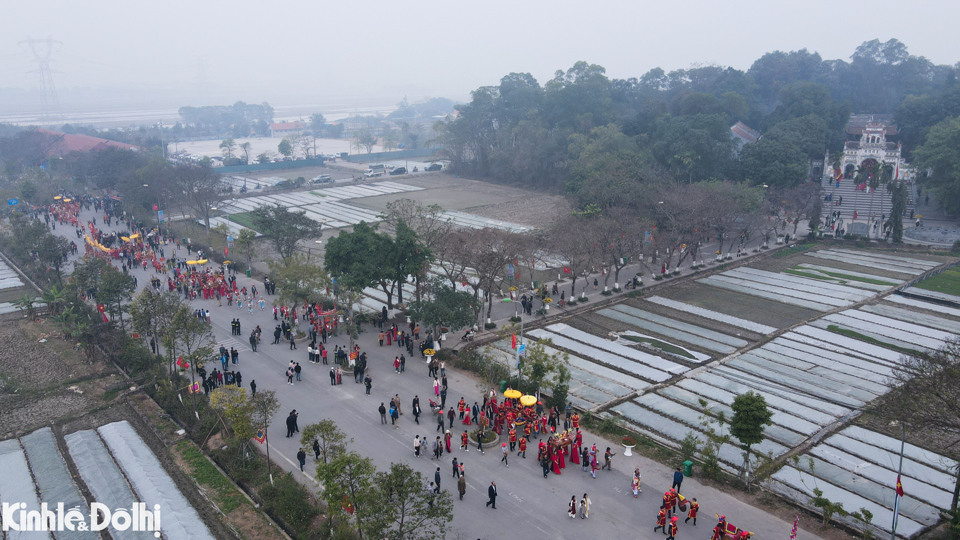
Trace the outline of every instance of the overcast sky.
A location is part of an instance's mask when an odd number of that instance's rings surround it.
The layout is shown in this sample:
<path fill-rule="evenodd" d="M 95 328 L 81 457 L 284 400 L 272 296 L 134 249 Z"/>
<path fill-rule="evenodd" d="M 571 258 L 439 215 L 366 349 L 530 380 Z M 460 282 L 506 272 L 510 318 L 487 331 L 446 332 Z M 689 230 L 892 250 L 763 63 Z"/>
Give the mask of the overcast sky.
<path fill-rule="evenodd" d="M 712 63 L 746 69 L 765 51 L 807 49 L 819 52 L 825 59 L 846 58 L 865 40 L 898 38 L 914 53 L 938 63 L 953 64 L 960 60 L 960 40 L 955 38 L 960 2 L 953 0 L 911 2 L 879 0 L 864 2 L 751 0 L 641 1 L 570 1 L 494 0 L 468 2 L 423 0 L 391 1 L 253 1 L 169 0 L 157 2 L 95 0 L 9 0 L 0 19 L 0 89 L 37 87 L 32 56 L 17 43 L 25 38 L 52 38 L 64 43 L 53 55 L 56 85 L 63 102 L 78 88 L 105 90 L 103 97 L 151 107 L 153 100 L 195 104 L 268 101 L 276 105 L 321 105 L 350 100 L 393 104 L 405 95 L 414 101 L 430 95 L 465 100 L 477 86 L 493 84 L 510 71 L 530 71 L 541 83 L 580 60 L 601 64 L 612 78 L 639 76 L 658 65 L 668 71 L 700 63 Z"/>

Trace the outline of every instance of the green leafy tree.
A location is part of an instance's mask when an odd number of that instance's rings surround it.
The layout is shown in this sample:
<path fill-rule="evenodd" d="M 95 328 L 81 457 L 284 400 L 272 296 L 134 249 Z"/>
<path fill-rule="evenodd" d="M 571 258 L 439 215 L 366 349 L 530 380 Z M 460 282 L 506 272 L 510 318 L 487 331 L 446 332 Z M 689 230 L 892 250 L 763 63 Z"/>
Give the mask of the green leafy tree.
<path fill-rule="evenodd" d="M 417 301 L 411 303 L 409 311 L 411 317 L 435 329 L 441 326 L 446 326 L 452 329 L 458 329 L 472 324 L 475 320 L 474 306 L 476 299 L 469 293 L 462 291 L 458 291 L 454 288 L 444 283 L 440 283 L 438 278 L 431 287 L 432 299 Z"/>
<path fill-rule="evenodd" d="M 227 159 L 233 158 L 233 151 L 236 147 L 236 144 L 233 138 L 229 138 L 222 141 L 219 145 L 219 147 Z"/>
<path fill-rule="evenodd" d="M 134 330 L 141 335 L 154 337 L 158 345 L 170 344 L 174 338 L 173 333 L 174 329 L 173 325 L 175 317 L 182 306 L 183 301 L 178 294 L 167 292 L 159 294 L 154 293 L 147 289 L 143 289 L 134 299 L 130 307 L 130 313 Z M 168 362 L 172 364 L 174 351 L 171 347 L 165 347 L 168 358 Z"/>
<path fill-rule="evenodd" d="M 260 391 L 251 398 L 251 416 L 254 430 L 263 428 L 265 440 L 266 459 L 269 476 L 271 469 L 271 463 L 269 455 L 269 448 L 268 429 L 274 416 L 280 408 L 280 403 L 276 396 L 275 391 L 269 390 L 264 391 Z"/>
<path fill-rule="evenodd" d="M 914 151 L 915 164 L 918 170 L 930 169 L 932 173 L 925 179 L 925 183 L 932 187 L 938 201 L 948 212 L 955 213 L 960 211 L 960 117 L 945 119 L 931 127 L 924 143 Z"/>
<path fill-rule="evenodd" d="M 906 211 L 907 195 L 907 187 L 905 182 L 900 181 L 893 187 L 891 195 L 892 199 L 891 214 L 888 222 L 891 229 L 893 242 L 896 243 L 902 243 L 903 239 L 903 216 Z"/>
<path fill-rule="evenodd" d="M 328 504 L 328 511 L 342 520 L 347 518 L 347 508 L 351 510 L 355 521 L 359 538 L 381 539 L 388 528 L 390 509 L 381 498 L 381 493 L 377 485 L 376 469 L 371 459 L 363 457 L 354 452 L 347 452 L 328 463 L 317 467 L 317 478 L 325 488 L 321 495 Z M 424 489 L 421 483 L 420 490 Z"/>
<path fill-rule="evenodd" d="M 304 211 L 290 211 L 287 207 L 277 204 L 273 206 L 264 205 L 252 211 L 252 218 L 257 229 L 270 239 L 275 249 L 285 263 L 294 255 L 298 241 L 320 237 L 322 224 L 307 217 Z"/>
<path fill-rule="evenodd" d="M 250 155 L 252 148 L 252 144 L 248 141 L 240 144 L 239 147 L 242 152 L 243 152 L 244 156 L 244 163 L 247 164 L 250 162 Z"/>
<path fill-rule="evenodd" d="M 271 159 L 267 153 L 263 152 L 264 153 L 259 154 L 256 159 L 258 163 L 265 164 L 263 163 L 268 163 L 272 160 Z"/>
<path fill-rule="evenodd" d="M 313 132 L 314 136 L 319 137 L 323 135 L 326 128 L 326 119 L 321 113 L 315 113 L 310 116 L 310 127 Z"/>
<path fill-rule="evenodd" d="M 54 274 L 57 283 L 62 287 L 63 283 L 62 279 L 64 266 L 67 261 L 67 256 L 70 250 L 70 242 L 64 238 L 50 234 L 45 234 L 40 240 L 36 247 L 37 261 Z"/>
<path fill-rule="evenodd" d="M 235 248 L 238 253 L 246 258 L 248 263 L 252 262 L 253 255 L 255 254 L 255 248 L 256 232 L 250 229 L 244 228 L 238 234 L 234 241 Z"/>
<path fill-rule="evenodd" d="M 453 518 L 453 507 L 452 498 L 449 491 L 443 490 L 438 493 L 427 491 L 424 487 L 427 481 L 424 475 L 403 463 L 391 463 L 389 470 L 378 472 L 375 481 L 381 502 L 386 509 L 384 513 L 385 537 L 394 540 L 437 540 L 446 538 L 447 527 Z"/>
<path fill-rule="evenodd" d="M 245 389 L 234 385 L 225 385 L 213 390 L 210 394 L 210 406 L 223 414 L 227 421 L 229 428 L 233 433 L 234 437 L 241 445 L 245 445 L 254 435 L 255 431 L 251 417 L 253 409 L 253 405 Z"/>
<path fill-rule="evenodd" d="M 746 482 L 749 473 L 751 449 L 752 445 L 758 444 L 763 441 L 763 434 L 765 426 L 771 425 L 772 411 L 768 409 L 764 396 L 750 391 L 743 394 L 736 395 L 732 404 L 733 414 L 730 423 L 730 434 L 740 442 L 745 447 L 744 456 L 744 461 L 741 471 L 741 478 Z"/>
<path fill-rule="evenodd" d="M 164 346 L 175 352 L 175 356 L 181 356 L 192 364 L 195 364 L 213 356 L 214 351 L 215 339 L 209 323 L 199 320 L 188 305 L 182 304 L 174 315 L 171 331 L 165 335 Z M 171 374 L 175 369 L 174 365 L 175 359 L 170 365 Z"/>
<path fill-rule="evenodd" d="M 563 362 L 559 362 L 556 366 L 556 372 L 553 379 L 553 383 L 551 389 L 551 401 L 554 406 L 562 408 L 566 403 L 569 390 L 569 382 L 571 378 L 570 371 Z"/>
<path fill-rule="evenodd" d="M 306 425 L 301 432 L 301 446 L 305 448 L 312 448 L 315 440 L 319 443 L 321 460 L 324 464 L 328 464 L 335 460 L 346 453 L 347 443 L 352 442 L 353 438 L 349 439 L 344 432 L 340 430 L 334 421 L 329 419 L 324 419 L 317 423 Z"/>
<path fill-rule="evenodd" d="M 335 237 L 329 240 L 326 247 L 324 263 L 327 270 L 342 285 L 358 291 L 366 287 L 373 286 L 381 288 L 387 296 L 387 307 L 391 310 L 394 306 L 393 298 L 398 286 L 401 262 L 406 257 L 399 253 L 396 242 L 388 235 L 377 231 L 377 227 L 362 221 L 353 227 L 353 232 L 342 231 Z M 401 277 L 405 282 L 407 273 Z"/>
<path fill-rule="evenodd" d="M 294 148 L 292 143 L 285 137 L 278 145 L 278 152 L 285 157 L 289 157 L 293 155 Z"/>
<path fill-rule="evenodd" d="M 799 146 L 787 141 L 764 137 L 755 143 L 744 145 L 739 156 L 741 173 L 746 181 L 754 185 L 766 184 L 784 189 L 790 189 L 801 183 L 806 176 L 808 159 Z"/>
<path fill-rule="evenodd" d="M 720 449 L 732 439 L 729 433 L 724 433 L 724 429 L 727 424 L 727 420 L 724 411 L 711 411 L 707 401 L 701 398 L 697 400 L 701 408 L 699 419 L 702 431 L 706 437 L 706 441 L 700 447 L 700 456 L 703 463 L 702 469 L 706 476 L 713 478 L 718 478 L 722 472 L 719 461 Z"/>
<path fill-rule="evenodd" d="M 306 303 L 314 303 L 326 297 L 326 292 L 332 283 L 323 268 L 312 263 L 306 255 L 296 253 L 284 261 L 272 261 L 268 263 L 271 272 L 271 276 L 278 288 L 278 302 L 283 305 L 302 305 Z"/>

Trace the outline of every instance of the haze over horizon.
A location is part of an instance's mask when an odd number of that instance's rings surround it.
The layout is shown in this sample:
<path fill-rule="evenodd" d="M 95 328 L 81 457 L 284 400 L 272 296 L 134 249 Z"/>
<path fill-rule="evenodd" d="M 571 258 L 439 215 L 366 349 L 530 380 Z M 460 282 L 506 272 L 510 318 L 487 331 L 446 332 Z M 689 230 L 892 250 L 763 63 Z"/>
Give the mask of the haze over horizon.
<path fill-rule="evenodd" d="M 936 64 L 955 64 L 960 58 L 960 42 L 949 38 L 960 13 L 960 3 L 923 2 L 910 5 L 890 0 L 878 0 L 868 5 L 817 0 L 791 5 L 751 0 L 733 5 L 706 0 L 664 3 L 636 2 L 486 2 L 482 8 L 429 0 L 407 3 L 370 2 L 323 5 L 297 0 L 279 2 L 279 8 L 265 13 L 262 3 L 240 0 L 225 10 L 221 5 L 174 0 L 148 7 L 101 0 L 73 3 L 40 0 L 12 3 L 0 25 L 0 115 L 39 108 L 37 65 L 21 40 L 51 38 L 64 44 L 51 55 L 54 80 L 63 109 L 172 107 L 266 101 L 275 106 L 362 107 L 440 96 L 465 102 L 476 87 L 495 84 L 509 72 L 529 72 L 542 83 L 581 60 L 604 66 L 611 78 L 638 77 L 656 66 L 668 71 L 700 64 L 717 64 L 745 70 L 767 51 L 809 49 L 827 59 L 847 59 L 864 40 L 898 38 L 912 54 L 926 57 Z"/>

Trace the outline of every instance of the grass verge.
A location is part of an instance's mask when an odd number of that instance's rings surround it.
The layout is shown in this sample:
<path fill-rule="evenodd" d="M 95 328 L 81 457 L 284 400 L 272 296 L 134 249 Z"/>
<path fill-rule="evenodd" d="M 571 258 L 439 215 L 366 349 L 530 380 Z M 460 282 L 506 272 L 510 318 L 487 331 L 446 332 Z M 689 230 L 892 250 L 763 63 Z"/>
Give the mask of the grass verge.
<path fill-rule="evenodd" d="M 190 469 L 189 473 L 194 480 L 211 494 L 214 501 L 224 514 L 228 515 L 245 501 L 245 498 L 232 484 L 199 450 L 196 446 L 186 441 L 182 441 L 176 445 L 176 451 Z"/>
<path fill-rule="evenodd" d="M 816 243 L 810 242 L 805 243 L 797 244 L 791 247 L 785 248 L 780 249 L 775 252 L 773 256 L 777 258 L 781 258 L 791 256 L 808 250 L 816 246 Z"/>
<path fill-rule="evenodd" d="M 253 219 L 253 216 L 252 212 L 246 212 L 244 213 L 233 214 L 226 217 L 230 220 L 230 221 L 251 229 L 256 230 Z"/>
<path fill-rule="evenodd" d="M 854 281 L 883 286 L 892 286 L 896 285 L 895 283 L 874 279 L 823 270 L 818 270 L 815 272 L 802 268 L 790 268 L 783 271 L 783 273 L 814 279 L 830 281 L 830 278 L 834 278 L 844 283 L 848 281 Z"/>
<path fill-rule="evenodd" d="M 924 353 L 918 350 L 905 348 L 883 342 L 874 338 L 849 329 L 842 328 L 836 325 L 829 325 L 827 329 L 831 332 L 892 350 L 910 356 L 922 356 Z"/>
<path fill-rule="evenodd" d="M 960 271 L 955 267 L 923 280 L 914 285 L 919 288 L 936 292 L 960 296 Z"/>
<path fill-rule="evenodd" d="M 697 360 L 694 356 L 687 351 L 681 348 L 662 341 L 650 338 L 628 335 L 621 335 L 620 337 L 633 342 L 641 343 L 645 343 L 664 352 L 681 356 L 693 360 Z"/>

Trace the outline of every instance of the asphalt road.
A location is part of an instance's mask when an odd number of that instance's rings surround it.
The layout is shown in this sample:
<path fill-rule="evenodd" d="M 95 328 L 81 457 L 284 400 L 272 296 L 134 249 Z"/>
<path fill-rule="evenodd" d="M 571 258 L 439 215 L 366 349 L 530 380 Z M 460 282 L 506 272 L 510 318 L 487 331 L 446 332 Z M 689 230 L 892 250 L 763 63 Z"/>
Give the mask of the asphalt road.
<path fill-rule="evenodd" d="M 459 420 L 454 422 L 454 455 L 465 463 L 468 488 L 464 501 L 458 501 L 449 453 L 438 462 L 427 456 L 414 458 L 413 441 L 416 435 L 436 437 L 436 418 L 430 416 L 427 397 L 433 397 L 432 382 L 422 361 L 408 358 L 405 373 L 397 374 L 391 365 L 400 348 L 377 346 L 377 335 L 368 325 L 358 342 L 368 354 L 369 372 L 373 380 L 372 395 L 365 395 L 363 385 L 354 383 L 352 375 L 344 374 L 342 386 L 329 385 L 329 366 L 308 363 L 305 343 L 296 351 L 289 350 L 288 344 L 271 345 L 274 322 L 270 308 L 248 314 L 246 308 L 218 307 L 214 300 L 193 303 L 209 311 L 217 342 L 238 348 L 244 388 L 256 379 L 258 390 L 276 390 L 282 405 L 268 432 L 272 458 L 314 490 L 320 489 L 313 479 L 314 460 L 309 456 L 304 474 L 295 461 L 300 439 L 285 437 L 285 418 L 292 409 L 299 411 L 299 427 L 330 417 L 353 439 L 350 448 L 372 459 L 381 469 L 396 461 L 405 461 L 432 481 L 436 467 L 440 467 L 443 488 L 453 493 L 455 510 L 449 538 L 550 538 L 617 537 L 662 538 L 661 532 L 652 532 L 663 492 L 671 486 L 673 468 L 638 456 L 624 457 L 620 446 L 585 431 L 583 444 L 597 443 L 601 453 L 608 445 L 617 452 L 613 471 L 598 471 L 596 479 L 569 462 L 561 475 L 544 478 L 536 461 L 536 440 L 529 446 L 526 460 L 510 454 L 510 467 L 502 465 L 497 447 L 480 456 L 475 447 L 464 453 L 458 449 Z M 755 532 L 758 538 L 787 537 L 793 525 L 720 490 L 702 485 L 694 478 L 687 478 L 680 491 L 686 496 L 699 498 L 701 516 L 696 527 L 680 520 L 680 538 L 708 539 L 715 521 L 714 512 L 727 516 L 729 522 Z M 481 387 L 470 373 L 448 368 L 448 408 L 462 396 L 470 403 L 481 400 Z M 403 413 L 397 427 L 381 424 L 377 407 L 399 392 Z M 589 520 L 568 519 L 565 508 L 571 496 L 581 497 L 586 491 L 592 501 Z M 290 359 L 301 363 L 303 380 L 288 386 L 284 373 Z M 263 342 L 256 354 L 251 351 L 246 337 L 257 324 L 263 329 Z M 634 467 L 639 467 L 643 477 L 642 494 L 635 500 L 629 490 Z M 414 423 L 409 404 L 417 393 L 426 412 L 419 426 Z M 496 510 L 485 507 L 487 487 L 496 480 L 499 494 Z M 150 269 L 132 271 L 141 289 L 155 273 Z M 73 227 L 58 227 L 55 233 L 77 242 Z M 230 321 L 236 317 L 242 322 L 241 336 L 231 336 Z M 327 350 L 347 343 L 345 337 L 328 339 Z M 256 284 L 262 290 L 262 283 L 239 275 L 238 286 Z M 799 539 L 814 538 L 814 534 L 801 529 Z M 805 518 L 800 524 L 817 527 L 814 519 Z M 87 222 L 95 214 L 85 211 L 81 217 Z M 175 246 L 166 247 L 167 256 L 174 254 Z M 175 255 L 186 256 L 185 248 Z"/>

